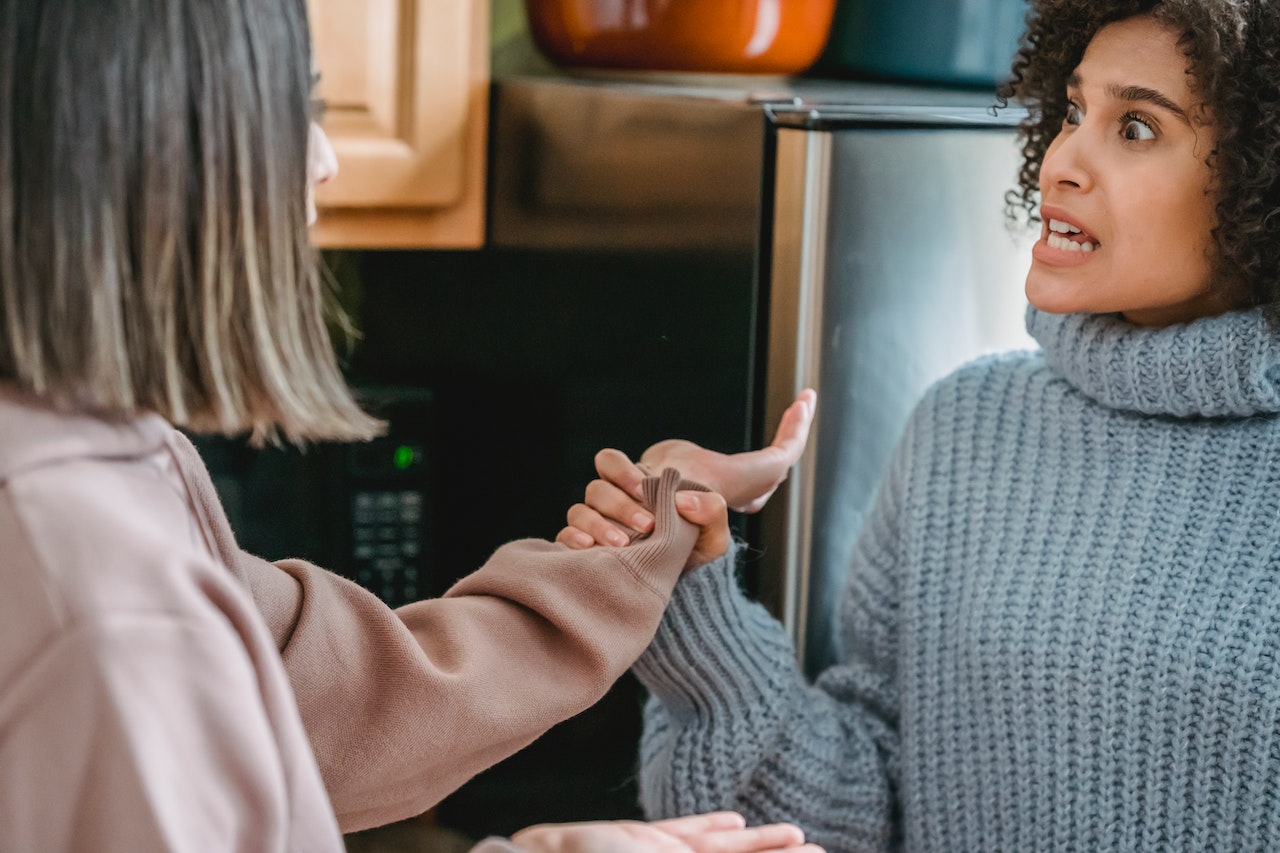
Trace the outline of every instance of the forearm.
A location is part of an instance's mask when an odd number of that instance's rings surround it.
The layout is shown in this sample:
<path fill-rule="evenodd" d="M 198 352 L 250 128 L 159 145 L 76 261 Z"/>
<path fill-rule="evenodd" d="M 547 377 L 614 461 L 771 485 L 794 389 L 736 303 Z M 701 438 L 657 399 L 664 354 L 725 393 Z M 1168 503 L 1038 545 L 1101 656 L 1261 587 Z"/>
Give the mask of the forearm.
<path fill-rule="evenodd" d="M 547 729 L 593 704 L 638 654 L 656 626 L 664 602 L 653 590 L 625 581 L 614 557 L 601 550 L 588 553 L 592 575 L 612 577 L 621 588 L 597 595 L 590 602 L 576 601 L 583 571 L 565 564 L 562 555 L 542 554 L 523 561 L 523 577 L 509 578 L 510 566 L 486 567 L 467 586 L 488 580 L 485 591 L 454 590 L 445 598 L 415 603 L 387 618 L 376 599 L 357 587 L 331 585 L 323 575 L 304 582 L 307 602 L 293 640 L 283 654 L 316 755 L 344 831 L 376 825 L 424 811 L 482 769 L 521 749 Z M 505 563 L 523 553 L 523 544 L 507 546 L 496 556 Z M 559 562 L 559 577 L 547 578 L 548 560 Z M 346 644 L 338 653 L 327 648 L 336 640 Z"/>
<path fill-rule="evenodd" d="M 502 547 L 481 570 L 462 580 L 441 599 L 419 602 L 392 612 L 361 587 L 301 561 L 279 563 L 299 591 L 295 618 L 279 607 L 276 622 L 294 624 L 281 649 L 316 756 L 344 832 L 421 813 L 482 769 L 521 749 L 548 728 L 595 703 L 649 643 L 697 531 L 676 518 L 672 498 L 677 481 L 669 478 L 656 498 L 663 518 L 651 540 L 628 548 L 576 551 L 532 539 Z M 251 589 L 269 587 L 250 581 Z"/>
<path fill-rule="evenodd" d="M 717 562 L 682 579 L 652 646 L 633 668 L 653 697 L 646 711 L 640 778 L 642 804 L 650 819 L 724 808 L 742 812 L 751 823 L 785 821 L 799 824 L 811 840 L 833 850 L 879 850 L 887 848 L 891 832 L 891 788 L 886 760 L 897 740 L 886 726 L 838 683 L 835 690 L 807 685 L 795 661 L 794 650 L 780 625 L 738 591 L 730 564 Z"/>
<path fill-rule="evenodd" d="M 485 567 L 456 586 L 444 599 L 417 603 L 395 613 L 354 583 L 299 560 L 271 564 L 239 549 L 199 455 L 187 439 L 175 431 L 172 446 L 192 490 L 193 507 L 207 524 L 217 556 L 250 592 L 282 656 L 316 758 L 344 831 L 370 826 L 422 812 L 479 771 L 523 747 L 548 728 L 595 702 L 652 638 L 666 600 L 698 537 L 698 529 L 680 519 L 673 504 L 676 488 L 703 488 L 680 481 L 674 470 L 644 483 L 646 500 L 655 513 L 654 533 L 648 540 L 617 552 L 603 548 L 579 553 L 545 543 L 504 547 Z"/>

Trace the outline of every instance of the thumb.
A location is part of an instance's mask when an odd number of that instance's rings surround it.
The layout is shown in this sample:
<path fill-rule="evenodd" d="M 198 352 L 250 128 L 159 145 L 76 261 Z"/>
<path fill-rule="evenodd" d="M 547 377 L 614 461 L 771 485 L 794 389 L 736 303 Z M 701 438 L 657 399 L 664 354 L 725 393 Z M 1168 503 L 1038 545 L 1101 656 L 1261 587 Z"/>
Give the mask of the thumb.
<path fill-rule="evenodd" d="M 738 468 L 743 488 L 738 492 L 728 496 L 736 510 L 747 513 L 759 512 L 787 476 L 790 468 L 798 462 L 805 449 L 812 425 L 816 406 L 816 392 L 806 388 L 784 412 L 771 445 L 758 450 L 737 454 L 726 459 Z"/>
<path fill-rule="evenodd" d="M 783 413 L 771 447 L 780 452 L 788 467 L 798 461 L 806 445 L 813 421 L 816 408 L 816 392 L 810 388 L 800 392 L 796 399 Z"/>
<path fill-rule="evenodd" d="M 690 491 L 678 491 L 675 496 L 676 508 L 681 517 L 699 527 L 698 535 L 693 547 L 686 569 L 696 568 L 721 556 L 727 552 L 730 542 L 730 534 L 728 524 L 728 508 L 724 497 L 714 492 Z"/>

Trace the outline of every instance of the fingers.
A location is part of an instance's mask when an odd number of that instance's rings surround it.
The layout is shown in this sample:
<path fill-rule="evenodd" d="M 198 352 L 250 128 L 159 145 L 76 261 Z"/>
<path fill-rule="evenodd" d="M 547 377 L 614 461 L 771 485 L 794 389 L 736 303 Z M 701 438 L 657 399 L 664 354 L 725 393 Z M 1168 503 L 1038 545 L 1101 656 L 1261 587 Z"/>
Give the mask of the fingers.
<path fill-rule="evenodd" d="M 606 821 L 534 826 L 514 833 L 511 840 L 522 849 L 535 853 L 651 853 L 665 851 L 672 853 L 824 853 L 817 845 L 803 843 L 799 828 L 784 824 L 749 828 L 743 828 L 739 817 L 736 824 L 718 828 L 715 820 L 689 823 L 689 817 L 649 824 L 630 821 Z"/>
<path fill-rule="evenodd" d="M 624 528 L 647 533 L 652 528 L 654 521 L 653 515 L 636 500 L 631 497 L 619 486 L 602 479 L 590 482 L 585 490 L 584 503 L 605 518 Z"/>
<path fill-rule="evenodd" d="M 685 569 L 696 568 L 721 556 L 727 552 L 730 542 L 727 504 L 723 496 L 713 492 L 677 491 L 675 498 L 677 511 L 684 518 L 700 527 L 699 534 Z"/>
<path fill-rule="evenodd" d="M 655 522 L 652 514 L 613 483 L 603 480 L 593 480 L 586 488 L 583 503 L 573 505 L 566 513 L 567 526 L 556 536 L 555 540 L 572 548 L 588 548 L 595 544 L 619 547 L 627 545 L 632 531 L 649 532 Z"/>
<path fill-rule="evenodd" d="M 788 467 L 798 461 L 805 447 L 812 424 L 816 406 L 816 392 L 812 389 L 804 389 L 784 412 L 771 446 L 781 452 L 783 459 Z"/>
<path fill-rule="evenodd" d="M 816 408 L 816 392 L 811 389 L 804 389 L 784 412 L 772 443 L 767 447 L 751 452 L 737 454 L 727 458 L 739 467 L 739 478 L 751 486 L 734 496 L 740 498 L 733 504 L 736 510 L 746 513 L 754 513 L 761 510 L 803 454 L 811 429 Z"/>
<path fill-rule="evenodd" d="M 574 504 L 566 513 L 567 526 L 557 536 L 557 541 L 575 548 L 587 548 L 597 544 L 619 547 L 626 545 L 629 541 L 628 534 L 591 507 L 584 504 Z"/>
<path fill-rule="evenodd" d="M 712 830 L 735 829 L 745 828 L 746 823 L 745 819 L 741 814 L 731 811 L 718 811 L 669 819 L 654 821 L 653 825 L 673 834 L 679 835 Z"/>
<path fill-rule="evenodd" d="M 637 499 L 643 499 L 642 483 L 645 475 L 640 468 L 631 461 L 627 455 L 616 449 L 606 448 L 597 453 L 594 460 L 597 472 L 603 480 L 613 483 L 627 494 Z"/>
<path fill-rule="evenodd" d="M 695 853 L 779 853 L 803 850 L 807 853 L 817 847 L 804 847 L 803 833 L 796 827 L 784 824 L 708 833 L 696 838 L 682 838 Z"/>
<path fill-rule="evenodd" d="M 678 491 L 675 496 L 676 509 L 683 518 L 699 527 L 699 534 L 685 568 L 690 569 L 714 560 L 727 552 L 731 537 L 728 524 L 728 508 L 724 497 L 714 492 Z M 629 531 L 592 505 L 575 503 L 566 514 L 567 526 L 557 534 L 556 541 L 573 549 L 585 549 L 597 544 L 621 547 L 630 542 Z M 618 507 L 631 507 L 638 510 L 632 520 L 637 526 L 643 519 L 646 530 L 654 524 L 652 516 L 639 508 L 615 487 L 602 481 L 594 481 L 588 487 L 588 503 L 612 507 L 612 513 L 625 513 Z"/>
<path fill-rule="evenodd" d="M 555 541 L 574 549 L 584 549 L 592 547 L 596 544 L 592 535 L 570 524 L 557 533 Z M 576 505 L 569 510 L 568 514 L 571 519 L 575 510 L 583 505 Z"/>
<path fill-rule="evenodd" d="M 803 851 L 809 853 L 820 850 L 814 845 L 805 845 L 803 831 L 792 824 L 776 824 L 745 828 L 740 815 L 731 812 L 656 822 L 654 826 L 681 839 L 696 853 L 773 853 L 777 851 Z M 736 825 L 719 826 L 716 821 L 728 822 L 736 818 Z"/>
<path fill-rule="evenodd" d="M 724 831 L 706 834 L 695 847 L 698 853 L 754 853 L 758 851 L 770 851 L 783 850 L 796 847 L 804 843 L 803 833 L 799 828 L 789 824 L 776 824 L 745 829 Z"/>

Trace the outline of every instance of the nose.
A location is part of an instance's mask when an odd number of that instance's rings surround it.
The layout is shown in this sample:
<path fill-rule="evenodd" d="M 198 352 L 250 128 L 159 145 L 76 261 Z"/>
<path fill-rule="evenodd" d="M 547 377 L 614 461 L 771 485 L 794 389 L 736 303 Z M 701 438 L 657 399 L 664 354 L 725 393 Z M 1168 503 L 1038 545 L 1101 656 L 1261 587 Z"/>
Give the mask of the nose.
<path fill-rule="evenodd" d="M 1085 125 L 1080 125 L 1069 131 L 1060 132 L 1047 149 L 1041 164 L 1039 179 L 1042 194 L 1052 188 L 1068 188 L 1087 192 L 1093 185 L 1092 171 L 1089 164 L 1089 135 Z"/>
<path fill-rule="evenodd" d="M 338 164 L 336 155 L 327 135 L 320 125 L 313 122 L 310 126 L 308 161 L 308 176 L 312 185 L 320 185 L 332 180 L 338 173 Z"/>

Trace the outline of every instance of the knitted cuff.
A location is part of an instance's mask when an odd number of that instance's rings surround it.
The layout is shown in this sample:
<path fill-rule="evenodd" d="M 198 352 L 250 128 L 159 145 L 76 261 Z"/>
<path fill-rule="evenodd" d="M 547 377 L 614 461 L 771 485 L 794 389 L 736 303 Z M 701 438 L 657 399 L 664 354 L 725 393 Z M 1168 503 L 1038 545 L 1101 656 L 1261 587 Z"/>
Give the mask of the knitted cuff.
<path fill-rule="evenodd" d="M 633 672 L 675 719 L 687 719 L 714 708 L 748 705 L 761 709 L 778 704 L 796 684 L 803 683 L 792 645 L 782 626 L 760 605 L 748 600 L 740 590 L 734 568 L 736 545 L 723 557 L 684 575 L 678 584 L 652 644 L 633 666 Z"/>

